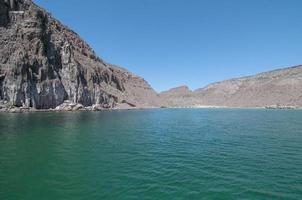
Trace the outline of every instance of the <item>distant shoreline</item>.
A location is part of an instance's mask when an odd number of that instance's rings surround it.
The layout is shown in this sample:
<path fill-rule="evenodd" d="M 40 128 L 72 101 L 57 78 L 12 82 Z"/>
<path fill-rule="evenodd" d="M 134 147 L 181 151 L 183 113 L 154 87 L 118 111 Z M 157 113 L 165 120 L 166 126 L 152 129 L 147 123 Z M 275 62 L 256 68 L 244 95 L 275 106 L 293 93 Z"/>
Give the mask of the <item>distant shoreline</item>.
<path fill-rule="evenodd" d="M 167 108 L 184 109 L 210 109 L 208 108 L 215 109 L 259 109 L 276 110 L 287 110 L 302 109 L 302 107 L 296 106 L 280 106 L 282 107 L 274 106 L 268 106 L 250 107 L 243 107 L 223 106 L 189 106 L 181 107 L 176 106 L 178 107 L 164 107 Z"/>
<path fill-rule="evenodd" d="M 133 110 L 140 110 L 161 109 L 247 109 L 254 110 L 252 109 L 271 110 L 302 110 L 302 107 L 286 107 L 282 108 L 266 107 L 237 107 L 217 106 L 189 106 L 185 107 L 141 107 L 121 108 L 109 108 L 93 109 L 90 107 L 85 107 L 81 109 L 75 110 L 69 109 L 71 110 L 67 110 L 47 109 L 38 109 L 30 108 L 14 107 L 5 109 L 0 109 L 0 113 L 51 113 L 49 112 L 58 113 L 65 113 L 86 112 L 93 112 L 112 111 Z"/>

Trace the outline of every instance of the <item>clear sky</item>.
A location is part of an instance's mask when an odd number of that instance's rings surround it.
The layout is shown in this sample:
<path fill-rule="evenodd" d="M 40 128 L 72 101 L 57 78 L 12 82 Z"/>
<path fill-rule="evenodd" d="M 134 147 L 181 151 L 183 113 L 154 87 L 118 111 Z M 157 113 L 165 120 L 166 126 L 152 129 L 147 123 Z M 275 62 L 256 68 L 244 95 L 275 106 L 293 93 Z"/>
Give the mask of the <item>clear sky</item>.
<path fill-rule="evenodd" d="M 45 8 L 64 24 L 78 33 L 83 39 L 87 41 L 100 57 L 110 63 L 117 64 L 146 79 L 156 91 L 161 91 L 181 85 L 187 85 L 192 89 L 196 89 L 213 82 L 236 77 L 243 76 L 287 66 L 302 64 L 302 0 L 296 0 L 33 0 L 39 5 Z"/>

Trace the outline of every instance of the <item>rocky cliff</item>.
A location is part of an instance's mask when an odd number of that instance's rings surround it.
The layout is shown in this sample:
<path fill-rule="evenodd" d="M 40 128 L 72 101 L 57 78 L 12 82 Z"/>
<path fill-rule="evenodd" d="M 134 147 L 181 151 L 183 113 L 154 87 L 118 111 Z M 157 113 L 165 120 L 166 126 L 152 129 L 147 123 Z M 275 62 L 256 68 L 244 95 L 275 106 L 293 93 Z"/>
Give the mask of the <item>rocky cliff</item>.
<path fill-rule="evenodd" d="M 85 41 L 84 41 L 74 32 L 63 25 L 44 10 L 36 5 L 30 0 L 0 0 L 0 104 L 2 109 L 9 107 L 15 107 L 43 109 L 55 108 L 65 102 L 83 105 L 83 107 L 96 106 L 99 108 L 113 108 L 123 104 L 133 107 L 151 107 L 159 105 L 158 98 L 156 93 L 145 80 L 133 74 L 122 68 L 106 63 L 98 57 Z"/>
<path fill-rule="evenodd" d="M 286 107 L 290 106 L 297 107 L 302 107 L 302 66 L 293 66 L 295 67 L 286 68 L 263 73 L 258 74 L 254 76 L 245 77 L 228 80 L 211 84 L 203 88 L 193 91 L 187 89 L 181 92 L 175 92 L 175 90 L 162 93 L 159 95 L 167 107 L 190 106 L 194 107 L 205 106 L 237 107 L 263 107 L 275 105 L 282 107 Z"/>

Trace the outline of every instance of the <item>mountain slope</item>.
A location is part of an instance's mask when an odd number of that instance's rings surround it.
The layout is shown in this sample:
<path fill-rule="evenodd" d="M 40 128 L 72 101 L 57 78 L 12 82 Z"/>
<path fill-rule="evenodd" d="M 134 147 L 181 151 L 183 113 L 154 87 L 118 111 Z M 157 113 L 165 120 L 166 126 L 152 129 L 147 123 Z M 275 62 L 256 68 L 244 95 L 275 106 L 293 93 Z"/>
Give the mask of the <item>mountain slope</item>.
<path fill-rule="evenodd" d="M 161 100 L 162 106 L 167 107 L 186 107 L 188 106 L 197 104 L 196 99 L 192 91 L 186 86 L 182 86 L 174 88 L 173 88 L 167 91 L 160 93 L 159 96 Z"/>
<path fill-rule="evenodd" d="M 75 33 L 50 16 L 47 12 L 33 3 L 29 0 L 0 0 L 0 103 L 11 106 L 24 107 L 32 107 L 38 109 L 45 109 L 54 108 L 61 104 L 66 100 L 86 106 L 97 105 L 104 108 L 112 108 L 122 104 L 126 104 L 132 107 L 151 107 L 159 105 L 158 98 L 156 93 L 145 80 L 121 68 L 106 63 L 95 55 L 93 50 Z"/>
<path fill-rule="evenodd" d="M 173 95 L 173 102 L 178 101 L 175 99 L 181 99 L 183 103 L 176 105 L 179 106 L 185 105 L 190 106 L 216 106 L 239 107 L 261 107 L 273 105 L 290 106 L 295 106 L 302 107 L 302 66 L 296 66 L 294 67 L 286 68 L 263 73 L 253 76 L 238 78 L 215 83 L 209 85 L 204 88 L 199 89 L 189 93 L 179 93 L 177 96 Z M 164 100 L 166 102 L 172 101 L 169 98 Z M 175 106 L 173 103 L 168 106 Z M 166 92 L 165 96 L 170 96 Z"/>

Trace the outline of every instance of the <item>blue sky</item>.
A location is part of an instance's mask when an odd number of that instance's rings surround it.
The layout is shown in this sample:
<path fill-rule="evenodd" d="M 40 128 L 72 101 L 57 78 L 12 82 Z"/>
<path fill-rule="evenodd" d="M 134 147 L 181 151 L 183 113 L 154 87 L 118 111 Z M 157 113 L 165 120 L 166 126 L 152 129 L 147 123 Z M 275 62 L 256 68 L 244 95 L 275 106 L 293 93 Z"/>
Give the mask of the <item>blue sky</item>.
<path fill-rule="evenodd" d="M 157 92 L 181 85 L 187 85 L 192 89 L 196 89 L 213 82 L 236 77 L 250 75 L 260 72 L 293 65 L 302 64 L 302 0 L 297 0 L 33 0 L 39 5 L 43 7 L 63 23 L 78 33 L 83 39 L 87 41 L 100 57 L 110 63 L 117 64 L 146 79 Z"/>

